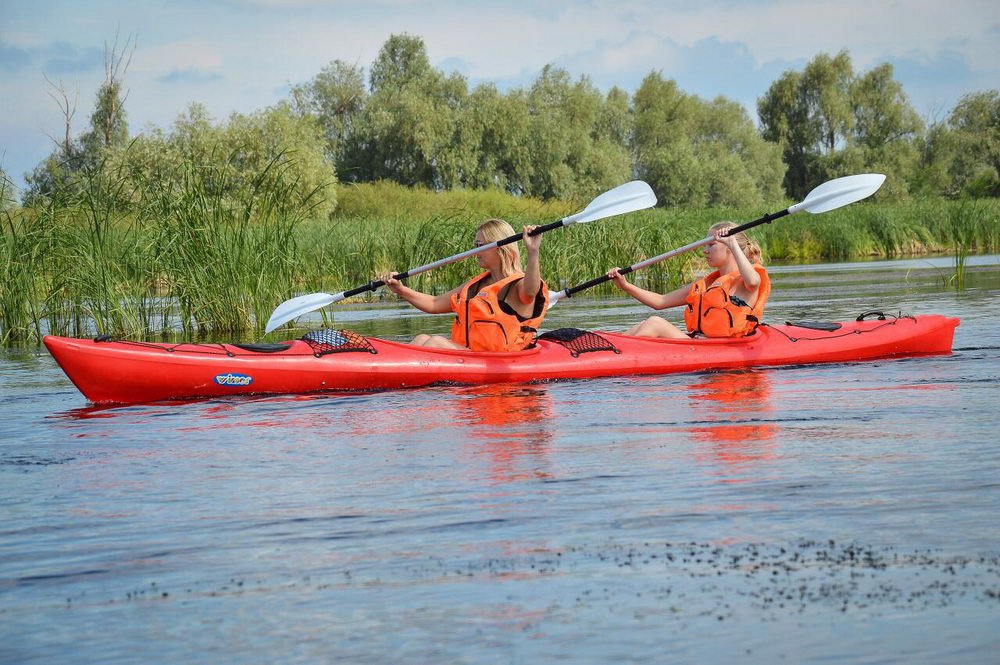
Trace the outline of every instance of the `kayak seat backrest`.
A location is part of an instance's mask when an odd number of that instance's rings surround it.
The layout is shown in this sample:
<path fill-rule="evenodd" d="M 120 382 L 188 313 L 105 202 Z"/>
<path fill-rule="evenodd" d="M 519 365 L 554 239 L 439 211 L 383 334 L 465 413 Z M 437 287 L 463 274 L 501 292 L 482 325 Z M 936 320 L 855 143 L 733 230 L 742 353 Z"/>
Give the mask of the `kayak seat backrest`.
<path fill-rule="evenodd" d="M 570 353 L 572 357 L 577 357 L 583 353 L 605 351 L 611 351 L 620 355 L 620 351 L 609 340 L 593 332 L 572 328 L 561 328 L 544 333 L 537 338 L 541 340 L 548 340 L 564 346 Z"/>
<path fill-rule="evenodd" d="M 273 353 L 285 351 L 291 348 L 292 345 L 287 343 L 259 343 L 237 344 L 235 343 L 230 346 L 232 346 L 248 351 L 260 353 Z"/>
<path fill-rule="evenodd" d="M 353 352 L 368 352 L 372 354 L 379 353 L 364 336 L 349 330 L 338 330 L 324 329 L 307 333 L 300 339 L 308 343 L 316 357 L 334 353 Z"/>

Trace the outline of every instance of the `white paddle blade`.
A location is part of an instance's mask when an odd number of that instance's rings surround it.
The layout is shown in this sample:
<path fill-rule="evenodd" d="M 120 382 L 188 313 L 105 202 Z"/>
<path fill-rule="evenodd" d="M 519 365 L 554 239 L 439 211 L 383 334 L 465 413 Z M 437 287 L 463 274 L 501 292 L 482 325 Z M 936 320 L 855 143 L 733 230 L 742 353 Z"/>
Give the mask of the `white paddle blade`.
<path fill-rule="evenodd" d="M 341 294 L 333 295 L 321 292 L 299 296 L 288 300 L 282 303 L 274 310 L 265 327 L 265 333 L 269 333 L 282 325 L 299 317 L 309 312 L 330 305 L 344 298 Z"/>
<path fill-rule="evenodd" d="M 803 210 L 813 214 L 823 213 L 863 199 L 873 194 L 879 189 L 886 179 L 886 175 L 873 173 L 856 175 L 839 178 L 823 183 L 812 190 L 803 201 L 793 206 L 788 209 L 790 214 Z"/>
<path fill-rule="evenodd" d="M 548 290 L 548 301 L 547 305 L 546 310 L 548 310 L 555 306 L 565 295 L 565 291 L 557 291 Z"/>
<path fill-rule="evenodd" d="M 622 185 L 602 194 L 596 198 L 582 211 L 563 219 L 564 225 L 583 223 L 653 207 L 657 201 L 655 194 L 647 183 L 637 180 Z"/>

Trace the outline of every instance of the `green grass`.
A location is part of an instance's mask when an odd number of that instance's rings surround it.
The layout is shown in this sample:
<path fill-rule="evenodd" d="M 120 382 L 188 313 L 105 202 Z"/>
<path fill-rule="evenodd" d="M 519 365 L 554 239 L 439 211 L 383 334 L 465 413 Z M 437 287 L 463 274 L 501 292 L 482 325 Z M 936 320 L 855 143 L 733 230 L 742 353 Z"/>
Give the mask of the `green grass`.
<path fill-rule="evenodd" d="M 991 219 L 982 201 L 966 200 L 950 210 L 950 228 L 953 244 L 954 272 L 949 281 L 957 289 L 965 289 L 966 273 L 965 266 L 969 255 L 983 245 L 996 244 L 997 236 L 1000 232 L 996 218 Z"/>
<path fill-rule="evenodd" d="M 37 342 L 44 332 L 82 336 L 103 334 L 142 339 L 180 330 L 188 337 L 257 336 L 274 307 L 291 296 L 312 291 L 336 292 L 361 285 L 387 271 L 416 267 L 470 248 L 475 227 L 487 217 L 502 217 L 516 227 L 553 221 L 584 208 L 587 202 L 542 202 L 491 191 L 434 192 L 385 183 L 339 187 L 339 211 L 329 219 L 315 219 L 309 203 L 290 205 L 290 192 L 265 182 L 281 181 L 261 173 L 256 189 L 233 200 L 214 193 L 225 170 L 192 166 L 179 182 L 139 182 L 105 169 L 92 175 L 82 193 L 53 204 L 26 210 L 11 206 L 9 190 L 0 211 L 0 344 Z M 954 285 L 961 288 L 968 254 L 997 251 L 1000 239 L 1000 200 L 965 202 L 934 199 L 899 203 L 864 202 L 820 215 L 799 214 L 750 231 L 764 249 L 766 261 L 801 262 L 951 252 L 955 257 Z M 566 287 L 702 238 L 711 224 L 722 219 L 742 223 L 787 206 L 779 201 L 765 209 L 649 210 L 547 233 L 542 245 L 543 274 L 553 289 Z M 637 272 L 635 279 L 651 288 L 669 289 L 705 270 L 698 251 Z M 477 267 L 462 261 L 410 279 L 413 288 L 434 292 L 445 291 L 472 275 Z M 281 169 L 285 163 L 279 158 L 266 169 Z M 368 298 L 389 297 L 382 291 Z"/>

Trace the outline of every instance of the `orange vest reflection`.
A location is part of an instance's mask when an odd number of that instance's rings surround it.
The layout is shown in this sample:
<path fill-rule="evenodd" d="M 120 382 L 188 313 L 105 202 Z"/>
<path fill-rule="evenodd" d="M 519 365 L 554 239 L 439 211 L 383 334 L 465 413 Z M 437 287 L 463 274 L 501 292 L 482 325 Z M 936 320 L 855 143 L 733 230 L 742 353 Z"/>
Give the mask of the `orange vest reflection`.
<path fill-rule="evenodd" d="M 552 477 L 547 469 L 549 447 L 552 437 L 550 427 L 553 416 L 552 400 L 545 385 L 519 385 L 472 386 L 455 391 L 456 423 L 466 429 L 476 446 L 468 448 L 474 456 L 484 455 L 489 467 L 489 475 L 492 482 L 503 483 L 527 479 Z"/>
<path fill-rule="evenodd" d="M 687 389 L 693 412 L 699 423 L 689 429 L 695 439 L 713 444 L 712 453 L 716 460 L 733 464 L 745 464 L 774 458 L 774 439 L 779 430 L 778 425 L 769 421 L 773 410 L 771 403 L 771 372 L 767 370 L 721 372 L 699 375 Z"/>

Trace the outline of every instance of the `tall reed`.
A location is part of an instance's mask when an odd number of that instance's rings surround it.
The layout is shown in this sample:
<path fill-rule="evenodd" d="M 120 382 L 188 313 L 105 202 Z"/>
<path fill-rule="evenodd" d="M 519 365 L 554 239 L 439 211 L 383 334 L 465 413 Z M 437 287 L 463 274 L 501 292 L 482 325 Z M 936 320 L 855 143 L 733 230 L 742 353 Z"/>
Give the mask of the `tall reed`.
<path fill-rule="evenodd" d="M 308 214 L 308 207 L 292 204 L 294 183 L 271 173 L 288 169 L 287 156 L 279 155 L 258 175 L 250 188 L 227 187 L 229 172 L 222 166 L 187 164 L 179 180 L 148 182 L 146 192 L 147 210 L 160 224 L 156 239 L 165 282 L 171 296 L 178 304 L 180 326 L 188 333 L 239 333 L 262 328 L 275 304 L 287 296 L 295 275 L 296 238 L 293 232 L 297 223 Z"/>
<path fill-rule="evenodd" d="M 963 290 L 966 285 L 966 263 L 970 252 L 974 250 L 980 234 L 980 227 L 984 219 L 983 208 L 979 203 L 969 200 L 963 200 L 960 206 L 951 211 L 952 222 L 951 231 L 953 242 L 953 256 L 954 272 L 950 280 L 956 289 Z"/>
<path fill-rule="evenodd" d="M 0 170 L 0 214 L 3 228 L 0 234 L 0 345 L 28 339 L 33 335 L 38 339 L 41 334 L 39 305 L 38 272 L 43 261 L 46 247 L 46 231 L 38 215 L 18 209 L 15 203 L 15 189 L 13 184 Z"/>
<path fill-rule="evenodd" d="M 49 329 L 54 332 L 84 335 L 93 327 L 98 333 L 119 336 L 146 336 L 153 329 L 153 313 L 149 299 L 156 282 L 158 261 L 157 247 L 147 231 L 143 207 L 128 202 L 137 198 L 136 183 L 119 167 L 112 168 L 101 162 L 92 172 L 86 172 L 81 190 L 72 198 L 51 208 L 52 228 L 56 231 L 48 307 Z"/>

